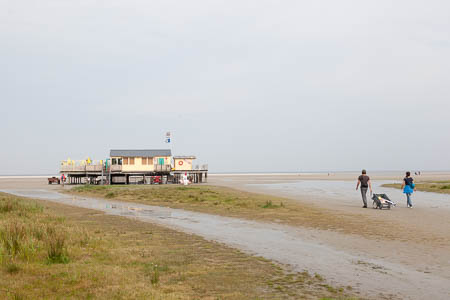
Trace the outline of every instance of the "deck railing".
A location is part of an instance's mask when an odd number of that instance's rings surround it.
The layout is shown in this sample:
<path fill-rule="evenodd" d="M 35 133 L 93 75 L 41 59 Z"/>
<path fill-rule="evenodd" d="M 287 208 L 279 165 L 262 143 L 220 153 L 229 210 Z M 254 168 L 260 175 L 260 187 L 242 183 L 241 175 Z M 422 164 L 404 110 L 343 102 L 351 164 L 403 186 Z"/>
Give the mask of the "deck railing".
<path fill-rule="evenodd" d="M 85 165 L 81 166 L 77 165 L 62 165 L 61 167 L 61 171 L 64 172 L 84 172 L 86 171 L 86 167 Z"/>
<path fill-rule="evenodd" d="M 171 170 L 171 165 L 155 165 L 155 171 L 158 172 L 170 172 Z"/>
<path fill-rule="evenodd" d="M 63 173 L 66 172 L 102 172 L 102 164 L 96 164 L 94 165 L 61 165 L 60 171 Z M 154 165 L 154 172 L 171 172 L 172 170 L 171 165 Z M 104 172 L 118 173 L 122 172 L 122 165 L 110 165 L 106 171 L 104 168 Z M 192 170 L 207 170 L 209 165 L 202 165 L 201 167 L 197 165 Z"/>
<path fill-rule="evenodd" d="M 86 171 L 91 172 L 101 172 L 102 170 L 102 165 L 87 165 L 86 167 Z"/>
<path fill-rule="evenodd" d="M 110 168 L 110 172 L 121 172 L 122 170 L 122 165 L 111 165 Z"/>
<path fill-rule="evenodd" d="M 97 164 L 95 165 L 62 165 L 60 170 L 62 171 L 60 172 L 101 172 L 102 168 L 102 166 L 101 164 Z"/>

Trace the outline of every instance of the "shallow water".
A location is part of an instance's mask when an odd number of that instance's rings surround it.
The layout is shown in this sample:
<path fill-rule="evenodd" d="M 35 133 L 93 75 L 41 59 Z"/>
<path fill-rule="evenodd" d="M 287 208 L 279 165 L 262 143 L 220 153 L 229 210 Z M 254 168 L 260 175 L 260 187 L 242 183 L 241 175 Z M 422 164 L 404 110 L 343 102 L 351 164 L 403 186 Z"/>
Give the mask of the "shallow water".
<path fill-rule="evenodd" d="M 353 204 L 361 202 L 361 196 L 360 191 L 356 191 L 356 182 L 348 181 L 314 180 L 302 180 L 293 182 L 281 183 L 247 184 L 250 187 L 270 191 L 271 193 L 276 192 L 292 197 L 299 196 L 306 196 L 316 198 L 325 198 L 329 200 L 335 200 L 347 204 Z M 413 205 L 419 207 L 450 209 L 450 195 L 428 192 L 423 192 L 417 191 L 412 196 Z M 406 203 L 406 196 L 398 189 L 382 187 L 381 185 L 388 183 L 393 183 L 393 181 L 372 181 L 373 192 L 378 194 L 383 193 L 387 194 L 390 199 L 397 203 L 403 204 Z M 369 191 L 367 196 L 370 197 Z"/>
<path fill-rule="evenodd" d="M 14 189 L 0 191 L 20 196 L 42 199 L 59 203 L 102 211 L 108 214 L 124 216 L 142 221 L 154 223 L 185 232 L 194 234 L 238 248 L 252 254 L 258 255 L 287 265 L 291 265 L 294 270 L 299 271 L 307 270 L 311 273 L 323 274 L 331 283 L 345 286 L 349 285 L 361 291 L 363 295 L 370 295 L 376 298 L 379 293 L 400 295 L 401 299 L 421 299 L 428 297 L 435 299 L 447 299 L 450 295 L 446 287 L 450 285 L 450 280 L 411 269 L 403 265 L 391 263 L 380 259 L 370 259 L 366 257 L 337 250 L 324 244 L 314 237 L 317 231 L 281 225 L 258 222 L 175 209 L 116 201 L 74 196 L 59 193 L 54 191 L 42 189 Z M 303 189 L 318 190 L 317 186 L 299 184 Z M 296 186 L 283 184 L 279 187 L 296 189 Z M 383 282 L 383 290 L 380 290 L 380 282 Z M 340 195 L 336 190 L 331 195 Z"/>

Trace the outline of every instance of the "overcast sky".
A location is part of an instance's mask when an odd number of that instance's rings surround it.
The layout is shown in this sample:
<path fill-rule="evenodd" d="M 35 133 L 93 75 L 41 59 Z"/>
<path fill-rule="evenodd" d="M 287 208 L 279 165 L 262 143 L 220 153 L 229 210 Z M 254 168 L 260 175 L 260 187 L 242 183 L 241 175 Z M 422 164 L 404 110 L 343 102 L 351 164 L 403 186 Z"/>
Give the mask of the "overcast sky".
<path fill-rule="evenodd" d="M 334 0 L 324 1 L 231 1 L 158 1 L 116 0 L 94 1 L 42 0 L 36 1 L 0 0 L 0 99 L 1 103 L 0 134 L 0 174 L 55 174 L 62 159 L 106 158 L 111 148 L 126 149 L 165 148 L 164 137 L 166 131 L 173 132 L 173 153 L 184 155 L 194 154 L 214 172 L 255 171 L 342 171 L 366 168 L 370 170 L 450 170 L 450 1 Z"/>

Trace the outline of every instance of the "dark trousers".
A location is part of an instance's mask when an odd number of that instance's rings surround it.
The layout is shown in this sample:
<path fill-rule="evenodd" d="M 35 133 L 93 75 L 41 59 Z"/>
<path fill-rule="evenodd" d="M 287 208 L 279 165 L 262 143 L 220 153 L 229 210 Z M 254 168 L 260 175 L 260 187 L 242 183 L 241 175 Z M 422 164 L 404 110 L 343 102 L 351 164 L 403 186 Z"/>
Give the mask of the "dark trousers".
<path fill-rule="evenodd" d="M 363 202 L 364 206 L 367 206 L 367 198 L 366 194 L 367 194 L 368 187 L 362 187 L 360 188 Z"/>

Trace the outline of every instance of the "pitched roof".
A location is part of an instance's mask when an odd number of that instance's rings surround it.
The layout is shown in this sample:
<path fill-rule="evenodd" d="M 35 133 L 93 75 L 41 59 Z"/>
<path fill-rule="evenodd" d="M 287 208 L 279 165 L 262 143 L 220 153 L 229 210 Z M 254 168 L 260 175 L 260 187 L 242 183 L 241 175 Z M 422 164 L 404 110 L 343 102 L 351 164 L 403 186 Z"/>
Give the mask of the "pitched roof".
<path fill-rule="evenodd" d="M 167 156 L 171 156 L 171 150 L 169 149 L 152 149 L 148 150 L 110 150 L 110 157 L 148 157 Z"/>

